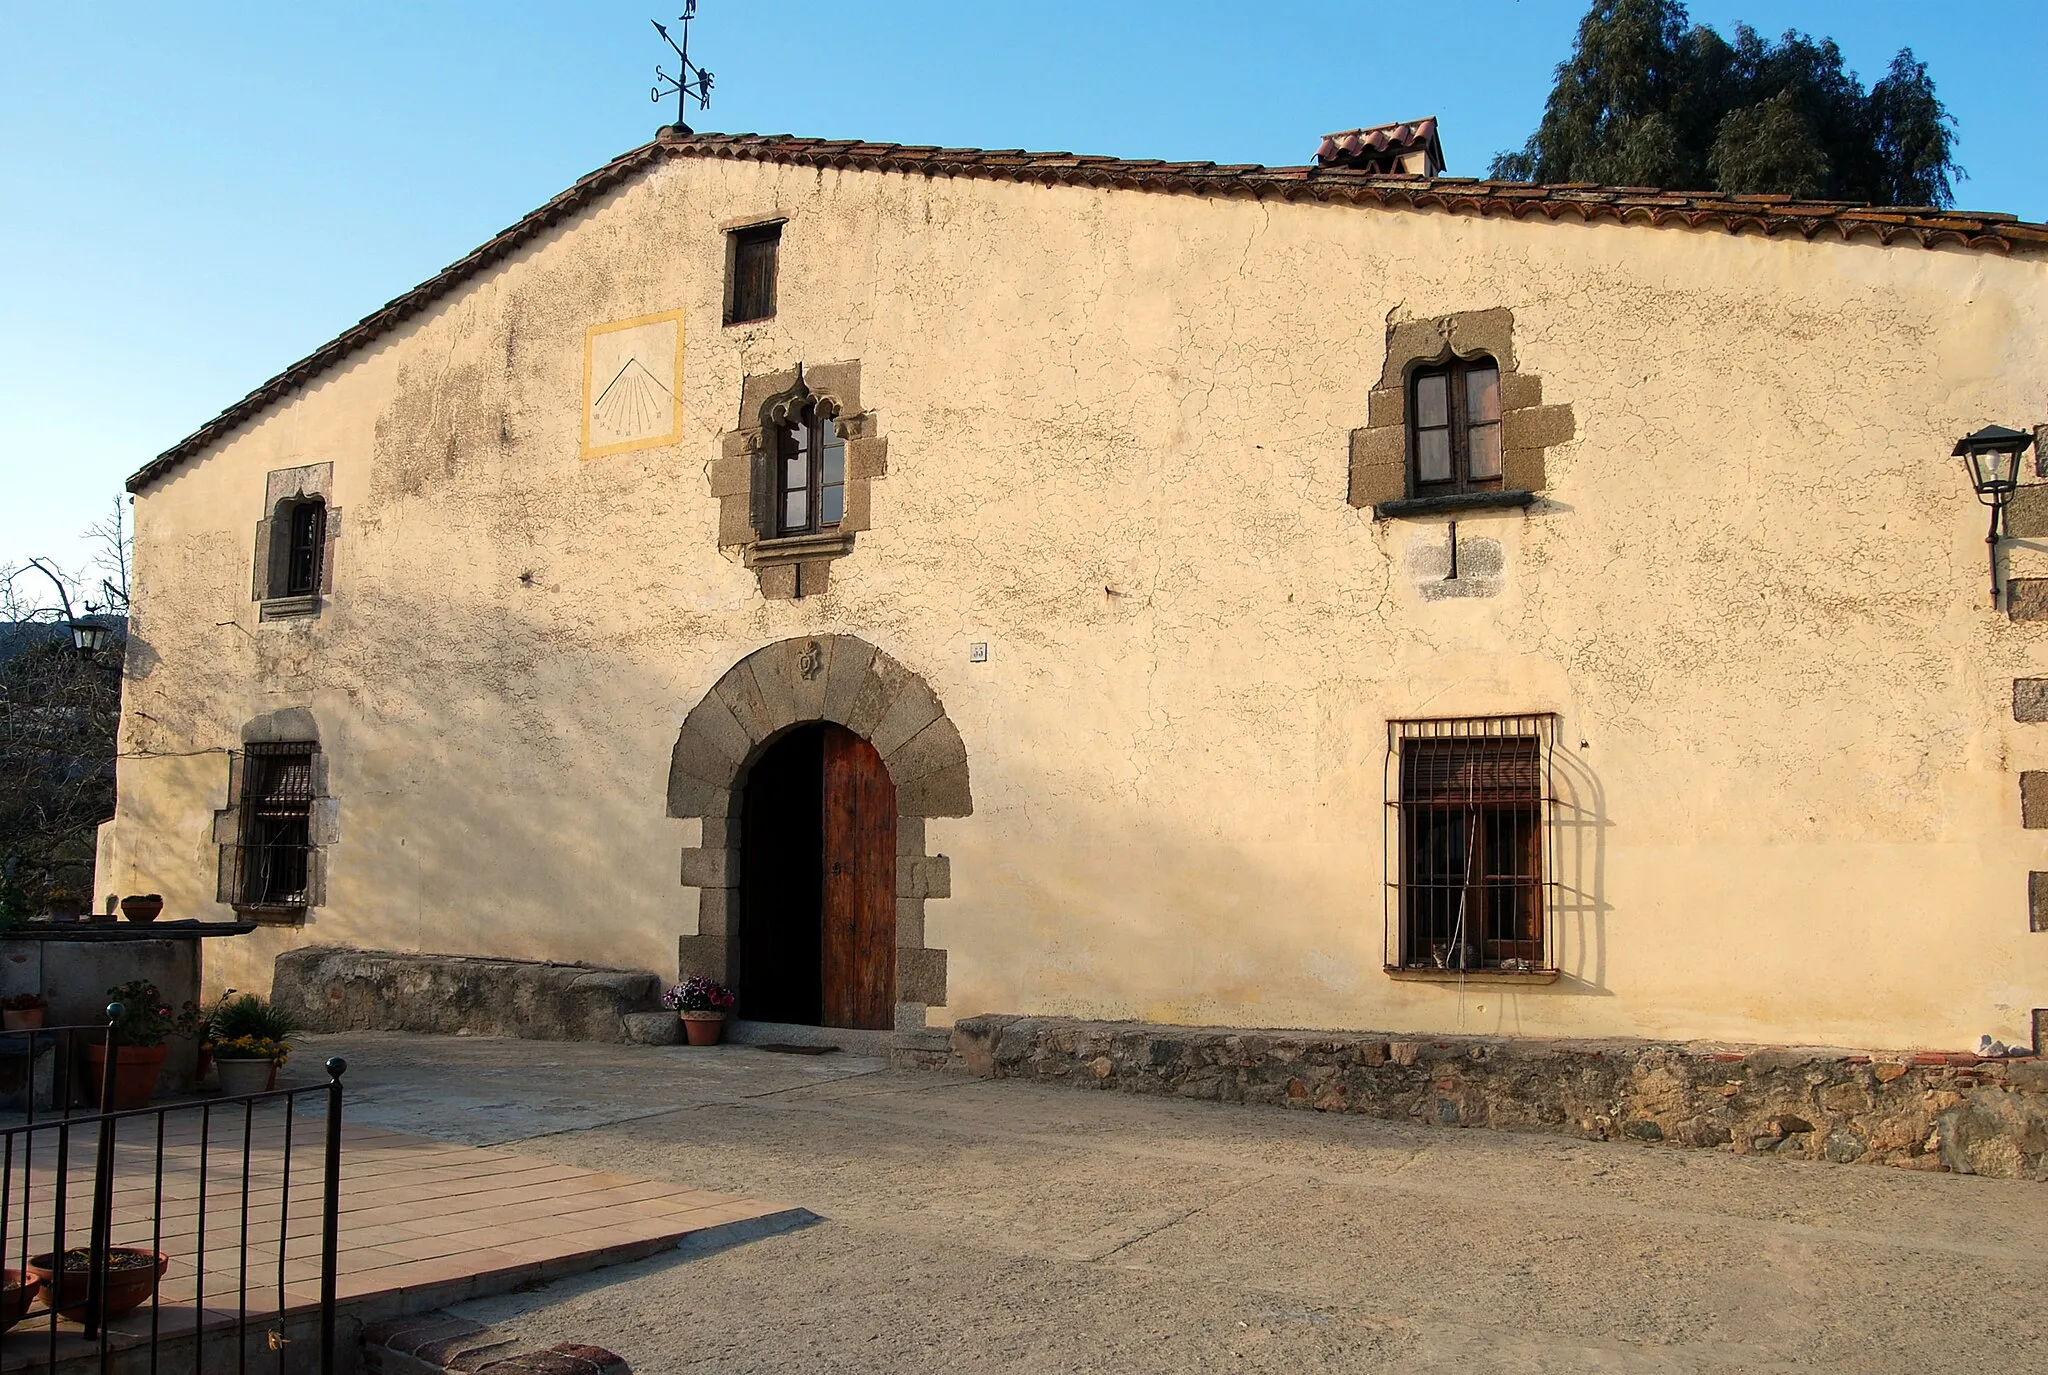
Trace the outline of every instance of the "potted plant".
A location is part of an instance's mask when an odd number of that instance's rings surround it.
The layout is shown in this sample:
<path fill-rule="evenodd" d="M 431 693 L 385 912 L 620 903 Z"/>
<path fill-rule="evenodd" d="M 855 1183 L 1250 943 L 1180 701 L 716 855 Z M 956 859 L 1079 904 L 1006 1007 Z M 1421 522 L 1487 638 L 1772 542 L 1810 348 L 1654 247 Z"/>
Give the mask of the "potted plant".
<path fill-rule="evenodd" d="M 121 912 L 129 922 L 139 924 L 153 922 L 163 910 L 164 900 L 160 894 L 129 895 L 120 900 Z"/>
<path fill-rule="evenodd" d="M 112 1104 L 102 1104 L 103 1110 L 123 1110 L 147 1106 L 166 1055 L 165 1040 L 190 1025 L 196 1010 L 189 1005 L 183 1014 L 173 1013 L 152 981 L 135 980 L 108 989 L 108 1001 L 120 1003 L 124 1011 L 116 1027 L 118 1043 Z M 87 1063 L 95 1085 L 105 1083 L 106 1050 L 104 1041 L 94 1039 L 87 1044 Z"/>
<path fill-rule="evenodd" d="M 0 1027 L 7 1031 L 33 1030 L 43 1026 L 48 1002 L 40 995 L 33 992 L 26 992 L 0 999 Z"/>
<path fill-rule="evenodd" d="M 10 1329 L 24 1317 L 40 1285 L 40 1281 L 32 1275 L 10 1268 L 0 1270 L 0 1333 Z"/>
<path fill-rule="evenodd" d="M 670 987 L 663 995 L 664 1006 L 678 1012 L 689 1044 L 695 1046 L 714 1045 L 721 1039 L 725 1019 L 737 999 L 733 991 L 712 979 L 699 976 Z"/>
<path fill-rule="evenodd" d="M 46 910 L 54 920 L 79 920 L 87 915 L 88 901 L 69 889 L 55 888 L 47 893 L 45 900 Z"/>
<path fill-rule="evenodd" d="M 296 1028 L 288 1016 L 252 993 L 235 996 L 231 989 L 209 1015 L 206 1040 L 219 1073 L 223 1093 L 234 1095 L 260 1092 L 275 1086 L 276 1070 L 289 1059 L 289 1040 Z"/>
<path fill-rule="evenodd" d="M 165 1253 L 138 1247 L 113 1246 L 108 1248 L 104 1296 L 104 1317 L 109 1320 L 121 1318 L 148 1301 L 171 1260 Z M 92 1249 L 83 1246 L 67 1249 L 62 1256 L 62 1275 L 58 1274 L 55 1253 L 42 1253 L 28 1259 L 28 1272 L 43 1288 L 47 1305 L 69 1320 L 81 1322 L 87 1317 Z"/>

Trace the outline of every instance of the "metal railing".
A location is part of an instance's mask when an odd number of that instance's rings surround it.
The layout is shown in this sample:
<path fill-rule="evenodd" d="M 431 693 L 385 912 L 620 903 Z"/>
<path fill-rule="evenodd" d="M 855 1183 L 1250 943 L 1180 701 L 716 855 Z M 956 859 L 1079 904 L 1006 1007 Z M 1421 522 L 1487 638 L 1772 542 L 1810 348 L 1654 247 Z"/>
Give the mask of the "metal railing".
<path fill-rule="evenodd" d="M 191 1338 L 193 1350 L 170 1357 L 170 1365 L 202 1375 L 209 1365 L 247 1375 L 254 1338 L 257 1362 L 274 1351 L 276 1372 L 336 1372 L 335 1318 L 343 1059 L 328 1059 L 325 1083 L 121 1110 L 113 1109 L 120 1066 L 119 1003 L 108 1006 L 108 1026 L 0 1033 L 0 1047 L 29 1036 L 23 1083 L 27 1121 L 0 1128 L 0 1317 L 10 1369 L 54 1372 L 64 1366 L 157 1371 L 166 1341 Z M 74 1112 L 72 1083 L 54 1062 L 64 1046 L 74 1055 L 86 1032 L 104 1046 L 95 1111 Z M 36 1119 L 38 1037 L 48 1038 L 54 1116 Z M 313 1319 L 317 1320 L 317 1367 L 289 1354 Z M 317 1180 L 294 1161 L 299 1151 L 318 1145 Z"/>
<path fill-rule="evenodd" d="M 39 1110 L 69 1117 L 79 1107 L 94 1107 L 99 1101 L 100 1086 L 89 1073 L 90 1045 L 104 1044 L 108 1029 L 106 1025 L 76 1024 L 0 1030 L 0 1098 L 19 1097 L 26 1122 L 35 1123 Z"/>

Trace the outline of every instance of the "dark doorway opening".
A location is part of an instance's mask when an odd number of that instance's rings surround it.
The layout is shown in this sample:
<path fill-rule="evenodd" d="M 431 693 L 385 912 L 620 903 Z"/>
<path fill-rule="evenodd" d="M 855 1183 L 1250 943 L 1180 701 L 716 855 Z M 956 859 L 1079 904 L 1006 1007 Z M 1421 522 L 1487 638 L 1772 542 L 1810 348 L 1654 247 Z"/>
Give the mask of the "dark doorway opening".
<path fill-rule="evenodd" d="M 894 1024 L 896 791 L 879 756 L 868 742 L 837 724 L 820 723 L 796 728 L 773 743 L 749 773 L 742 805 L 739 1015 L 753 1020 L 884 1030 Z"/>

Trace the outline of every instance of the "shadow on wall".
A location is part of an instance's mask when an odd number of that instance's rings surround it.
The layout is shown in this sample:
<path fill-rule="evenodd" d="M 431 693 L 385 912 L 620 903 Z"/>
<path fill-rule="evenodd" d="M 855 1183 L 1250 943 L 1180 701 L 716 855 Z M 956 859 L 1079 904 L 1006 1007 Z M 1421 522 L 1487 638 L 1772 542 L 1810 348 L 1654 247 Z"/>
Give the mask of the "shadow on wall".
<path fill-rule="evenodd" d="M 1548 987 L 1552 993 L 1614 996 L 1606 984 L 1608 904 L 1604 888 L 1607 838 L 1614 823 L 1609 819 L 1603 785 L 1584 756 L 1562 742 L 1552 755 L 1552 786 L 1556 789 L 1552 850 L 1557 868 L 1552 899 L 1552 932 L 1558 946 L 1552 959 L 1561 972 L 1557 983 Z"/>
<path fill-rule="evenodd" d="M 732 665 L 782 634 L 734 642 L 728 607 L 708 613 L 651 585 L 651 570 L 613 570 L 610 585 L 578 586 L 577 603 L 637 607 L 634 625 L 569 613 L 526 539 L 482 527 L 445 535 L 468 547 L 502 551 L 473 574 L 511 590 L 439 585 L 426 567 L 446 544 L 425 541 L 415 568 L 400 560 L 305 622 L 262 625 L 253 639 L 257 681 L 276 685 L 254 716 L 303 705 L 317 718 L 339 820 L 327 857 L 326 901 L 302 927 L 265 931 L 218 953 L 214 984 L 266 987 L 275 953 L 305 943 L 585 962 L 674 973 L 678 938 L 698 930 L 699 890 L 680 886 L 681 853 L 697 839 L 667 814 L 671 757 L 686 715 Z M 953 1013 L 992 1010 L 960 1001 L 994 972 L 1034 1008 L 1085 1015 L 1152 1016 L 1181 1007 L 1183 1016 L 1270 1023 L 1276 1005 L 1359 1005 L 1363 1022 L 1385 1001 L 1377 834 L 1358 835 L 1364 869 L 1322 877 L 1320 893 L 1303 890 L 1298 856 L 1173 822 L 1169 811 L 1101 800 L 1096 813 L 1027 822 L 991 793 L 974 820 L 937 822 L 926 850 L 973 853 L 984 873 L 955 872 L 955 897 L 933 904 L 927 946 L 952 950 Z M 1605 994 L 1604 797 L 1585 762 L 1561 750 L 1556 929 L 1565 979 L 1516 990 L 1522 1000 Z M 143 727 L 170 749 L 237 737 L 244 721 L 200 721 L 192 704 L 249 701 L 248 630 L 225 626 L 154 632 L 170 669 L 136 686 Z M 911 630 L 897 608 L 843 603 L 828 630 L 899 646 Z M 1052 801 L 1072 790 L 1002 760 L 1001 795 Z M 208 812 L 225 804 L 229 766 L 221 760 L 214 794 L 190 799 Z M 502 517 L 487 504 L 450 508 L 485 525 Z M 1305 896 L 1308 917 L 1291 926 L 1261 917 L 1260 906 L 1292 918 Z M 1014 838 L 996 852 L 978 839 L 1000 825 Z M 1057 839 L 1079 833 L 1107 838 L 1082 851 Z M 1120 965 L 1135 950 L 1147 963 L 1142 982 Z M 1157 999 L 1158 988 L 1204 990 L 1180 1001 Z M 581 529 L 577 541 L 629 536 Z M 170 892 L 145 870 L 131 881 Z M 212 869 L 193 878 L 212 897 Z M 1246 931 L 1287 931 L 1278 942 Z"/>
<path fill-rule="evenodd" d="M 1552 930 L 1561 977 L 1551 984 L 1494 985 L 1477 978 L 1464 987 L 1391 983 L 1381 967 L 1398 911 L 1380 885 L 1382 841 L 1375 817 L 1354 844 L 1235 843 L 1203 826 L 1164 829 L 1161 811 L 1139 803 L 1066 818 L 1046 829 L 1096 837 L 1084 844 L 1024 837 L 997 853 L 978 844 L 971 827 L 1018 824 L 1016 796 L 1070 797 L 1072 783 L 1038 775 L 1025 787 L 1013 765 L 1000 780 L 981 774 L 974 820 L 936 823 L 929 848 L 953 855 L 953 898 L 931 907 L 929 943 L 950 949 L 953 1017 L 992 1011 L 1218 1026 L 1441 1030 L 1448 1014 L 1474 1033 L 1517 1034 L 1533 1003 L 1607 997 L 1606 833 L 1605 792 L 1587 761 L 1558 751 L 1552 861 L 1556 865 Z M 1331 867 L 1305 884 L 1304 848 Z M 1458 1003 L 1424 1016 L 1415 1000 L 1437 1001 Z M 991 1008 L 988 988 L 1016 989 Z"/>

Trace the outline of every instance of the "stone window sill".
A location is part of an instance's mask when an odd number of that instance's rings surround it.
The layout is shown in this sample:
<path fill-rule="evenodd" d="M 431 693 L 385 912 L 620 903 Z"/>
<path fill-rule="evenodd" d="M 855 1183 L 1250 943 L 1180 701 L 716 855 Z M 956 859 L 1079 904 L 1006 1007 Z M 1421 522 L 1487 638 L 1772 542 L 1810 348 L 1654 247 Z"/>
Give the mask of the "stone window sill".
<path fill-rule="evenodd" d="M 1513 971 L 1494 969 L 1471 969 L 1467 970 L 1386 966 L 1384 971 L 1389 978 L 1398 981 L 1441 983 L 1478 982 L 1501 984 L 1522 984 L 1545 985 L 1554 983 L 1560 978 L 1560 971 L 1553 969 L 1526 971 Z"/>
<path fill-rule="evenodd" d="M 321 609 L 321 598 L 316 595 L 268 598 L 260 601 L 259 620 L 285 619 L 317 616 Z"/>
<path fill-rule="evenodd" d="M 244 920 L 261 924 L 280 925 L 303 925 L 309 909 L 306 905 L 282 905 L 234 904 L 234 911 Z"/>
<path fill-rule="evenodd" d="M 754 568 L 825 558 L 835 558 L 849 553 L 852 547 L 852 535 L 835 528 L 821 533 L 760 539 L 746 550 L 747 567 Z"/>
<path fill-rule="evenodd" d="M 1523 508 L 1535 503 L 1536 495 L 1533 491 L 1509 489 L 1496 491 L 1458 493 L 1408 498 L 1377 503 L 1374 507 L 1374 518 L 1382 520 L 1404 517 L 1459 513 L 1472 510 Z"/>

